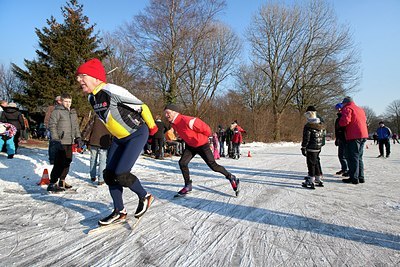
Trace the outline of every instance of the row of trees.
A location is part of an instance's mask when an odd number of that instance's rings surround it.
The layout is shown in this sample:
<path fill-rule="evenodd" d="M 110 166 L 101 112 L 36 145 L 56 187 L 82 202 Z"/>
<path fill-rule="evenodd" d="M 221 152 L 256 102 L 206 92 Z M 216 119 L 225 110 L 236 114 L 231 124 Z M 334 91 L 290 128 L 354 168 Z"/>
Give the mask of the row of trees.
<path fill-rule="evenodd" d="M 31 112 L 43 111 L 46 106 L 52 103 L 54 97 L 64 91 L 70 92 L 73 96 L 74 105 L 84 122 L 89 113 L 89 106 L 75 80 L 75 70 L 85 60 L 95 57 L 102 59 L 107 70 L 113 70 L 108 76 L 108 81 L 123 86 L 147 103 L 155 113 L 161 113 L 166 103 L 176 103 L 182 106 L 187 114 L 202 117 L 214 127 L 221 124 L 226 126 L 235 119 L 248 131 L 248 138 L 252 140 L 295 140 L 300 137 L 303 123 L 302 115 L 308 105 L 315 105 L 332 131 L 335 113 L 332 107 L 342 98 L 353 91 L 359 79 L 359 56 L 346 26 L 339 25 L 330 6 L 324 1 L 314 0 L 302 5 L 265 4 L 254 16 L 245 36 L 238 36 L 233 30 L 218 20 L 226 6 L 225 0 L 200 0 L 196 1 L 174 0 L 151 0 L 146 8 L 129 22 L 113 32 L 100 35 L 96 32 L 95 25 L 89 25 L 89 18 L 85 16 L 83 6 L 76 0 L 70 0 L 61 8 L 64 20 L 61 24 L 51 17 L 43 29 L 35 29 L 40 42 L 36 60 L 24 60 L 24 68 L 11 63 L 11 71 L 2 66 L 5 79 L 1 78 L 1 88 L 6 93 L 2 97 L 16 101 Z M 251 50 L 248 58 L 243 59 L 242 42 L 247 42 Z"/>

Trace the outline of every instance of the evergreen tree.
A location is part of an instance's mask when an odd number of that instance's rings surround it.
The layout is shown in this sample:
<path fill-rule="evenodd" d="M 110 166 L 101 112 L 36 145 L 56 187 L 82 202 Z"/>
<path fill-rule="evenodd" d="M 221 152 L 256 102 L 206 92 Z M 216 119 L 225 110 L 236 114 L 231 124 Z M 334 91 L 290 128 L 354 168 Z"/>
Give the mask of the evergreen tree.
<path fill-rule="evenodd" d="M 86 117 L 90 108 L 76 81 L 75 72 L 78 66 L 88 59 L 96 57 L 102 60 L 108 53 L 108 49 L 101 49 L 100 44 L 101 40 L 97 34 L 93 34 L 95 25 L 89 25 L 89 18 L 83 15 L 83 5 L 78 4 L 78 0 L 70 0 L 61 9 L 64 19 L 63 24 L 59 24 L 52 15 L 47 21 L 48 27 L 43 27 L 41 31 L 35 27 L 35 31 L 39 39 L 39 49 L 36 50 L 37 58 L 31 61 L 24 58 L 24 64 L 27 70 L 21 68 L 12 63 L 13 70 L 17 77 L 21 80 L 23 88 L 22 93 L 15 94 L 14 99 L 27 108 L 29 112 L 34 112 L 43 111 L 46 107 L 54 102 L 54 97 L 64 92 L 71 94 L 73 99 L 73 107 L 77 110 L 79 117 Z"/>

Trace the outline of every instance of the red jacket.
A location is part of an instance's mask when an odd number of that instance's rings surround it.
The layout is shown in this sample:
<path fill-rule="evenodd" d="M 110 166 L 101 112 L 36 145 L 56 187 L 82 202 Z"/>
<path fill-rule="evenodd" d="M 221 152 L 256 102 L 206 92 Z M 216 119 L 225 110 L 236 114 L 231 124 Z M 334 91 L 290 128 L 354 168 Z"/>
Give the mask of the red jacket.
<path fill-rule="evenodd" d="M 187 116 L 179 114 L 172 123 L 172 127 L 186 143 L 188 146 L 195 147 L 199 147 L 203 145 L 208 144 L 209 136 L 211 136 L 211 130 L 209 126 L 199 118 Z"/>
<path fill-rule="evenodd" d="M 232 139 L 232 143 L 237 143 L 241 144 L 243 139 L 242 136 L 241 132 L 242 131 L 238 130 L 234 132 Z"/>
<path fill-rule="evenodd" d="M 357 106 L 354 102 L 349 102 L 351 103 L 346 104 L 342 110 L 342 115 L 339 121 L 339 125 L 342 127 L 345 127 L 345 134 L 346 140 L 351 140 L 364 138 L 368 138 L 368 132 L 365 112 L 361 107 Z"/>

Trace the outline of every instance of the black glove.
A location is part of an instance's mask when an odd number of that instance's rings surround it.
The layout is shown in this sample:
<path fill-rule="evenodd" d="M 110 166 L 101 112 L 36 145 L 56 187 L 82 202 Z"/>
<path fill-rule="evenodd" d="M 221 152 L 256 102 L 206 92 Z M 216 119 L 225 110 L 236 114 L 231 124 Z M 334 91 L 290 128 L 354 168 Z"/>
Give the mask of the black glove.
<path fill-rule="evenodd" d="M 75 138 L 75 142 L 74 140 L 75 144 L 79 147 L 77 148 L 82 148 L 84 145 L 84 143 L 80 137 Z"/>
<path fill-rule="evenodd" d="M 307 156 L 306 148 L 301 148 L 301 151 L 303 156 Z"/>

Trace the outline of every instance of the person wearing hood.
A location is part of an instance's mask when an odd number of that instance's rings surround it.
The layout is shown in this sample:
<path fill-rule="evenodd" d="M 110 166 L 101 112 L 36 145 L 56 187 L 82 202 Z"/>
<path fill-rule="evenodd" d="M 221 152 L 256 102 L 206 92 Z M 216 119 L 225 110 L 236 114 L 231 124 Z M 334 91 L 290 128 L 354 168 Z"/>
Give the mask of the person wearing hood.
<path fill-rule="evenodd" d="M 10 102 L 6 107 L 3 107 L 3 111 L 1 115 L 0 121 L 3 122 L 7 122 L 13 125 L 14 125 L 17 130 L 17 131 L 14 136 L 15 152 L 16 154 L 19 146 L 19 139 L 23 130 L 25 130 L 25 124 L 21 113 L 14 102 Z"/>
<path fill-rule="evenodd" d="M 322 147 L 324 143 L 324 138 L 325 126 L 320 120 L 317 116 L 317 113 L 315 107 L 309 106 L 306 111 L 305 116 L 307 121 L 303 129 L 303 136 L 302 140 L 301 147 L 302 154 L 306 157 L 306 161 L 308 170 L 308 176 L 305 177 L 305 182 L 301 183 L 303 187 L 309 187 L 313 189 L 315 188 L 315 184 L 319 186 L 323 186 L 322 177 L 322 172 L 319 157 L 320 152 Z"/>
<path fill-rule="evenodd" d="M 365 111 L 361 107 L 357 106 L 351 97 L 347 96 L 342 100 L 342 116 L 340 117 L 339 124 L 340 127 L 345 127 L 346 149 L 346 157 L 348 165 L 349 173 L 349 178 L 341 180 L 345 183 L 349 183 L 356 184 L 365 182 L 364 171 L 363 155 L 364 147 L 366 141 L 368 137 L 367 121 Z"/>

